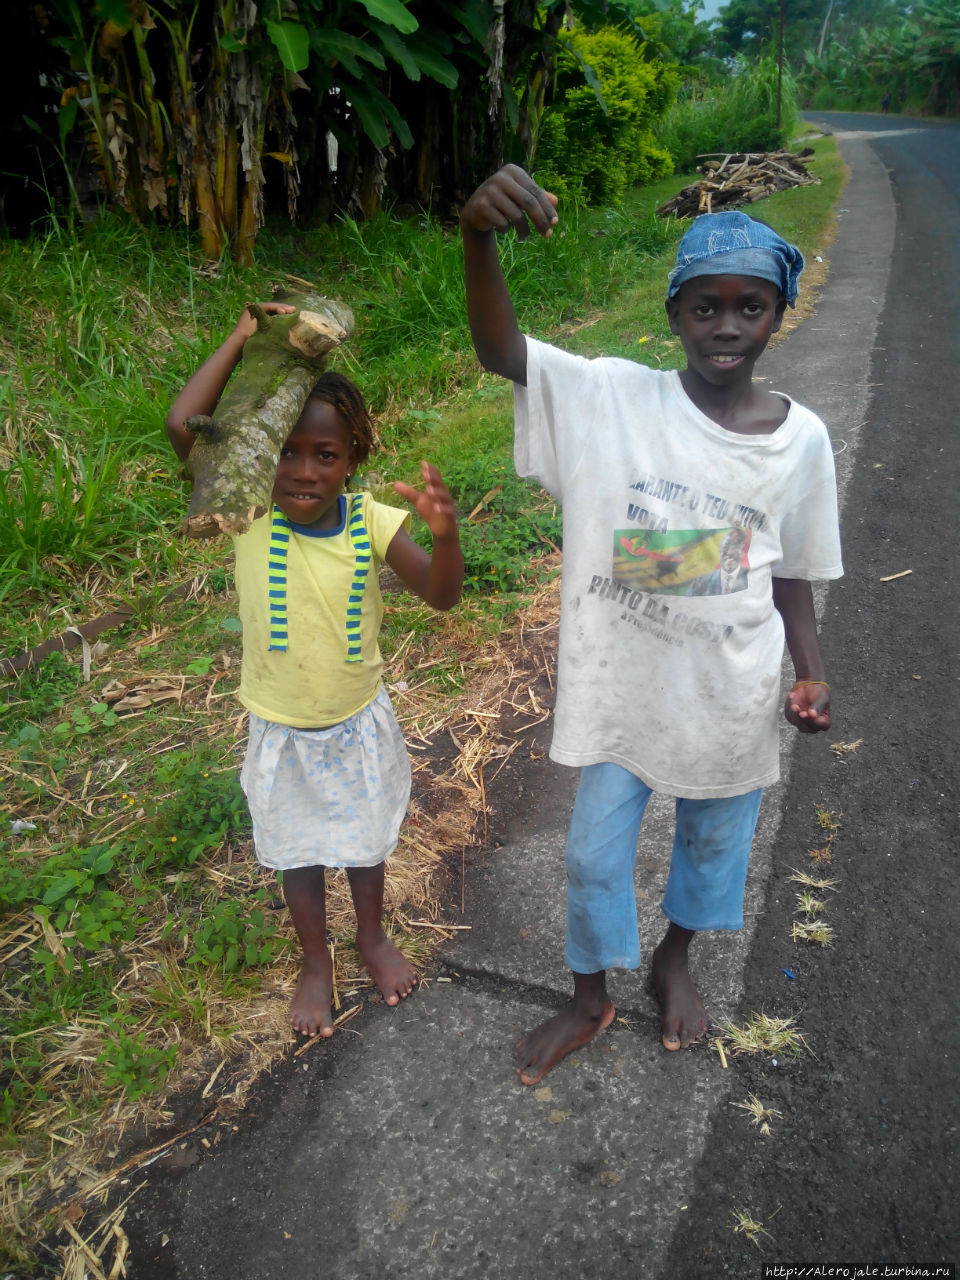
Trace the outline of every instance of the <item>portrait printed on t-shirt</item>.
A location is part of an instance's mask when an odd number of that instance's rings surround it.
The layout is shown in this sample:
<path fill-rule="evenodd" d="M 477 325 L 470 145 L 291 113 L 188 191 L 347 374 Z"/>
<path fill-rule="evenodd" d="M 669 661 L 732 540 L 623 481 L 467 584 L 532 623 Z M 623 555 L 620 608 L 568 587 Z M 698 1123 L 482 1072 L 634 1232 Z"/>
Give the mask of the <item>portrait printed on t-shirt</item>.
<path fill-rule="evenodd" d="M 628 529 L 614 530 L 612 579 L 632 590 L 658 594 L 701 596 L 723 595 L 744 590 L 748 587 L 750 531 L 739 527 L 725 529 L 660 531 Z"/>

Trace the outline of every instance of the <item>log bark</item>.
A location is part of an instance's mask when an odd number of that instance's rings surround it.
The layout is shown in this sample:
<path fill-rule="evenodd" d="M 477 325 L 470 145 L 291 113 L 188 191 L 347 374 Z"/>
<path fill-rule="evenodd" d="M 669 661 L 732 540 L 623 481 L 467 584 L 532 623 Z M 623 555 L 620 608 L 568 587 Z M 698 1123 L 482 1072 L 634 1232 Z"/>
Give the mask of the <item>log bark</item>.
<path fill-rule="evenodd" d="M 284 299 L 298 311 L 284 315 L 268 315 L 253 308 L 259 328 L 245 343 L 242 361 L 212 416 L 193 417 L 185 424 L 199 435 L 187 462 L 193 479 L 193 490 L 183 529 L 188 537 L 201 538 L 246 532 L 253 520 L 268 510 L 281 447 L 300 416 L 309 393 L 324 366 L 328 353 L 347 339 L 353 330 L 353 314 L 344 303 L 311 294 L 297 294 Z"/>

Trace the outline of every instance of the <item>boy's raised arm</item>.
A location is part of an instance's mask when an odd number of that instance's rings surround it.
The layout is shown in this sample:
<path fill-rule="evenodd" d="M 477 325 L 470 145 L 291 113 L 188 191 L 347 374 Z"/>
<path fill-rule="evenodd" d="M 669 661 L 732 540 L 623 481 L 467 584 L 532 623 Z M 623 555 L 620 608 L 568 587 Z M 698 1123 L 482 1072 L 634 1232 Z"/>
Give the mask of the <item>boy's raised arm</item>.
<path fill-rule="evenodd" d="M 522 384 L 526 385 L 526 347 L 500 265 L 495 235 L 514 227 L 520 239 L 526 239 L 532 227 L 544 237 L 549 237 L 558 219 L 555 211 L 556 197 L 540 188 L 524 170 L 514 165 L 507 165 L 482 184 L 465 204 L 460 217 L 463 239 L 467 309 L 473 342 L 479 359 L 484 368 Z"/>

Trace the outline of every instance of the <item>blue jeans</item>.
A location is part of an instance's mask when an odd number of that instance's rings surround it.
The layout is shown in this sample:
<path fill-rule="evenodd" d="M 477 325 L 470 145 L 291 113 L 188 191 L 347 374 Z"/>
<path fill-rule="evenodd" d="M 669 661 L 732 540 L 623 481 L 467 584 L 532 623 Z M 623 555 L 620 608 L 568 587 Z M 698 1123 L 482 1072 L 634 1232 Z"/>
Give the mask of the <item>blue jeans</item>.
<path fill-rule="evenodd" d="M 567 892 L 567 933 L 565 962 L 574 973 L 591 973 L 610 968 L 637 968 L 641 962 L 633 875 L 639 834 L 651 788 L 618 764 L 603 763 L 583 767 L 566 844 Z M 661 908 L 670 921 L 693 932 L 711 929 L 737 930 L 743 927 L 742 907 L 748 861 L 763 789 L 757 789 L 743 796 L 702 800 L 676 799 L 676 827 L 670 870 Z"/>

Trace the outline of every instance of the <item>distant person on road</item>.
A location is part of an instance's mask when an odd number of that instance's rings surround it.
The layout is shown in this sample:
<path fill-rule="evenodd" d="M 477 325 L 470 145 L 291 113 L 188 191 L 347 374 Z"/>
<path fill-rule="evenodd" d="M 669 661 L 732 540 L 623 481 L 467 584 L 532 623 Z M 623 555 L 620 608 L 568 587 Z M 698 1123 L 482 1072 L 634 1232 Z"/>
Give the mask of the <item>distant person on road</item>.
<path fill-rule="evenodd" d="M 881 105 L 882 114 L 887 114 L 889 110 L 891 100 L 891 96 L 889 90 L 886 90 L 882 96 Z"/>
<path fill-rule="evenodd" d="M 826 428 L 814 413 L 753 381 L 754 365 L 795 299 L 803 256 L 771 229 L 735 210 L 697 218 L 682 239 L 667 291 L 666 314 L 687 358 L 683 372 L 660 372 L 620 358 L 586 359 L 522 335 L 501 268 L 494 236 L 513 227 L 522 240 L 532 228 L 548 238 L 557 224 L 556 198 L 511 164 L 478 187 L 461 212 L 468 316 L 480 363 L 515 383 L 515 460 L 519 473 L 536 479 L 563 504 L 563 567 L 557 696 L 551 758 L 582 770 L 567 842 L 567 964 L 573 972 L 574 998 L 564 1010 L 526 1035 L 515 1047 L 515 1066 L 523 1084 L 535 1084 L 564 1057 L 610 1025 L 616 1013 L 606 990 L 606 970 L 640 965 L 633 869 L 642 815 L 653 790 L 676 798 L 676 837 L 662 907 L 669 925 L 652 958 L 652 981 L 662 1009 L 662 1044 L 674 1051 L 705 1034 L 709 1017 L 688 970 L 689 945 L 700 930 L 740 929 L 747 864 L 763 788 L 778 779 L 779 677 L 785 637 L 797 677 L 784 702 L 785 718 L 804 734 L 830 727 L 830 695 L 818 641 L 810 581 L 842 574 L 833 455 Z M 733 593 L 688 594 L 691 584 L 710 570 L 734 533 L 750 535 L 748 580 Z"/>
<path fill-rule="evenodd" d="M 282 872 L 284 894 L 304 955 L 290 1012 L 293 1031 L 304 1036 L 332 1036 L 332 964 L 326 934 L 325 867 L 346 868 L 357 919 L 356 948 L 388 1005 L 396 1005 L 413 991 L 418 974 L 382 929 L 385 860 L 395 848 L 410 794 L 410 766 L 404 740 L 382 682 L 378 638 L 383 610 L 376 571 L 384 560 L 408 588 L 437 609 L 450 609 L 460 597 L 463 567 L 454 503 L 436 468 L 423 462 L 424 492 L 396 482 L 395 491 L 414 506 L 433 533 L 432 557 L 410 538 L 407 512 L 345 489 L 374 446 L 374 428 L 359 390 L 342 374 L 324 371 L 310 393 L 300 417 L 280 452 L 271 510 L 234 540 L 243 650 L 239 698 L 250 714 L 249 738 L 241 778 L 253 821 L 256 852 L 260 864 Z M 257 323 L 246 309 L 230 336 L 188 380 L 169 410 L 166 427 L 177 457 L 186 459 L 197 436 L 185 426 L 191 416 L 211 414 Z M 291 312 L 287 304 L 265 303 L 266 313 Z"/>

